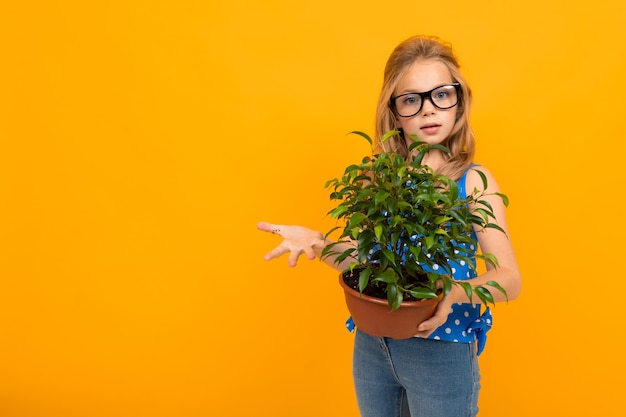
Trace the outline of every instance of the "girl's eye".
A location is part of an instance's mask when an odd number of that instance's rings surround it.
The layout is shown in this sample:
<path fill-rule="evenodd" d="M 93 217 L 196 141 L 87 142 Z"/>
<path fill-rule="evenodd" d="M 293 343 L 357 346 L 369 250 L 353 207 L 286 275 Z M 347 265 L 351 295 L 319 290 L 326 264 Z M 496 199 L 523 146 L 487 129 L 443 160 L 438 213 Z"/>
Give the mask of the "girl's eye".
<path fill-rule="evenodd" d="M 415 95 L 409 95 L 405 97 L 404 102 L 405 104 L 410 105 L 414 105 L 419 103 L 419 96 Z"/>
<path fill-rule="evenodd" d="M 437 93 L 436 91 L 435 98 L 438 99 L 443 99 L 447 97 L 448 93 L 445 91 L 438 91 Z"/>

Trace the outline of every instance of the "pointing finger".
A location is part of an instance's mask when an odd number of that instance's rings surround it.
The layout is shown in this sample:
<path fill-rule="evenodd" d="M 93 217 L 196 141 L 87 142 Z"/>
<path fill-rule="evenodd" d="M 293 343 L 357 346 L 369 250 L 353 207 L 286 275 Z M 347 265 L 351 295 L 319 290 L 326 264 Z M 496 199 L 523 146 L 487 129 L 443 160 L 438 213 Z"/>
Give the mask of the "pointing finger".
<path fill-rule="evenodd" d="M 281 226 L 266 222 L 259 222 L 256 227 L 260 230 L 274 234 L 276 234 L 280 235 L 280 227 Z"/>

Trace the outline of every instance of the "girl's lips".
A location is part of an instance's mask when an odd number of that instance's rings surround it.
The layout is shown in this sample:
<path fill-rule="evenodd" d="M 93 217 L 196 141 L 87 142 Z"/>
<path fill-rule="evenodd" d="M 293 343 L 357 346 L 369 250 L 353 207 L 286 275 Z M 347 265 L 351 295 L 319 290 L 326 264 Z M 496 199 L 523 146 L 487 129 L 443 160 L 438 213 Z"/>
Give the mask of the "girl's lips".
<path fill-rule="evenodd" d="M 433 134 L 437 133 L 441 126 L 436 124 L 429 124 L 431 125 L 426 125 L 420 128 L 420 130 L 428 134 Z"/>

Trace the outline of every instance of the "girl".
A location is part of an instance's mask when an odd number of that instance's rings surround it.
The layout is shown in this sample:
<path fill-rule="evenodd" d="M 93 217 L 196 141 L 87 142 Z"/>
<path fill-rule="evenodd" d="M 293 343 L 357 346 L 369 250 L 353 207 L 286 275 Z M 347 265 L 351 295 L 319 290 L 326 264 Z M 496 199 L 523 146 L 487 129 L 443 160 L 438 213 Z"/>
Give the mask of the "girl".
<path fill-rule="evenodd" d="M 477 415 L 478 392 L 480 387 L 477 357 L 484 345 L 484 332 L 492 325 L 488 309 L 481 315 L 479 305 L 470 304 L 462 288 L 454 285 L 452 290 L 439 304 L 433 316 L 420 324 L 415 338 L 399 340 L 374 337 L 357 329 L 353 357 L 353 373 L 359 407 L 362 417 L 468 417 Z M 445 145 L 451 152 L 432 151 L 424 158 L 423 163 L 457 181 L 462 190 L 483 189 L 478 169 L 488 178 L 488 194 L 499 192 L 496 180 L 486 168 L 473 165 L 474 137 L 469 124 L 469 112 L 472 98 L 470 89 L 459 70 L 459 65 L 450 46 L 433 37 L 412 37 L 396 47 L 387 62 L 376 114 L 376 139 L 394 128 L 402 133 L 387 142 L 378 144 L 383 150 L 396 152 L 407 158 L 411 135 L 417 135 L 424 143 Z M 508 300 L 516 299 L 521 289 L 521 279 L 511 242 L 506 235 L 494 229 L 477 230 L 478 242 L 483 252 L 495 255 L 499 263 L 497 270 L 488 266 L 484 275 L 467 277 L 467 270 L 456 269 L 453 278 L 476 284 L 497 281 L 507 292 Z M 284 240 L 264 257 L 268 261 L 289 252 L 288 265 L 294 267 L 302 253 L 311 259 L 319 256 L 326 243 L 321 232 L 299 226 L 279 225 L 262 222 L 257 225 L 260 230 L 280 235 Z M 499 196 L 487 196 L 496 217 L 496 223 L 506 231 L 505 208 Z M 327 264 L 341 271 L 349 265 L 350 259 L 336 265 L 333 258 L 324 258 Z M 492 291 L 496 302 L 505 300 L 505 296 L 498 291 Z"/>

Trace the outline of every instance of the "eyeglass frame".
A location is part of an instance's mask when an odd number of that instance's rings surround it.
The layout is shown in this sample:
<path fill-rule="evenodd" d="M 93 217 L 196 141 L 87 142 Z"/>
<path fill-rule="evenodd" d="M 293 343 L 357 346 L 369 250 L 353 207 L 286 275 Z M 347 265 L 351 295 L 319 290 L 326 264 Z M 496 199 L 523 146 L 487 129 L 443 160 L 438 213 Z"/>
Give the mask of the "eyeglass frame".
<path fill-rule="evenodd" d="M 390 108 L 397 116 L 405 118 L 412 117 L 418 114 L 422 110 L 425 99 L 429 99 L 433 106 L 440 110 L 444 110 L 452 108 L 458 105 L 462 94 L 462 91 L 460 87 L 460 83 L 456 82 L 454 83 L 444 84 L 436 87 L 428 91 L 424 92 L 408 92 L 394 97 L 390 97 L 389 104 Z M 453 105 L 449 107 L 441 107 L 436 104 L 435 103 L 431 96 L 434 91 L 442 87 L 446 87 L 447 86 L 454 86 L 457 94 L 457 102 Z M 418 111 L 411 115 L 405 116 L 399 114 L 395 103 L 397 99 L 407 95 L 419 95 L 421 100 L 420 107 Z"/>

